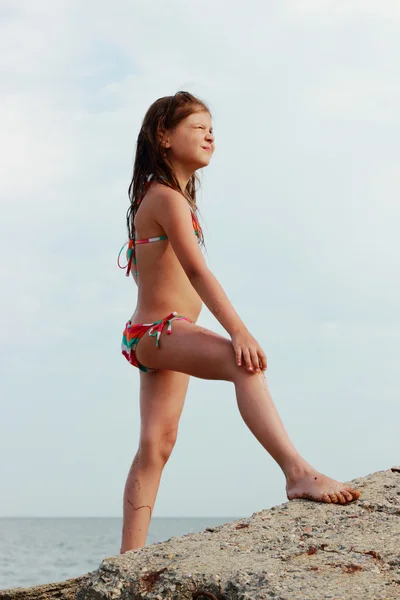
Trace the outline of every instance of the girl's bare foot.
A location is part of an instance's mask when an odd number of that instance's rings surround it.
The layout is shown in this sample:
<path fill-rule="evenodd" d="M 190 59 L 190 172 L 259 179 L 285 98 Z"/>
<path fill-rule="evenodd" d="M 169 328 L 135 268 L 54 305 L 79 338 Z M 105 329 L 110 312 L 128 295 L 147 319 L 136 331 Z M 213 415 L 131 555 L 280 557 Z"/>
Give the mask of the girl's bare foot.
<path fill-rule="evenodd" d="M 351 488 L 342 483 L 328 477 L 315 470 L 310 470 L 296 476 L 287 477 L 286 490 L 287 498 L 290 500 L 302 498 L 321 502 L 346 504 L 359 498 L 362 493 L 358 490 Z"/>

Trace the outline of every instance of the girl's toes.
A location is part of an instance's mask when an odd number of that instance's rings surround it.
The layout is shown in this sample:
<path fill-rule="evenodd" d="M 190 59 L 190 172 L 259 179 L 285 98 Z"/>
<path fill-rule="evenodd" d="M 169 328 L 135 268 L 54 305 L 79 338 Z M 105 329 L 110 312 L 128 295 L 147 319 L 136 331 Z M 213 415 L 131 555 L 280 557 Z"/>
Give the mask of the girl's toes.
<path fill-rule="evenodd" d="M 322 496 L 322 500 L 327 503 L 331 503 L 332 502 L 328 494 L 326 493 L 325 492 Z"/>
<path fill-rule="evenodd" d="M 346 504 L 346 500 L 344 496 L 339 492 L 338 491 L 337 496 L 338 500 L 340 504 Z"/>
<path fill-rule="evenodd" d="M 360 491 L 350 488 L 346 488 L 347 491 L 352 495 L 352 499 L 355 500 L 357 500 L 360 496 L 361 495 Z"/>
<path fill-rule="evenodd" d="M 349 491 L 345 490 L 343 490 L 342 493 L 344 497 L 345 497 L 348 502 L 351 502 L 353 500 L 353 496 L 352 495 Z"/>
<path fill-rule="evenodd" d="M 333 504 L 334 503 L 338 503 L 338 499 L 336 494 L 334 493 L 330 494 L 330 496 Z"/>

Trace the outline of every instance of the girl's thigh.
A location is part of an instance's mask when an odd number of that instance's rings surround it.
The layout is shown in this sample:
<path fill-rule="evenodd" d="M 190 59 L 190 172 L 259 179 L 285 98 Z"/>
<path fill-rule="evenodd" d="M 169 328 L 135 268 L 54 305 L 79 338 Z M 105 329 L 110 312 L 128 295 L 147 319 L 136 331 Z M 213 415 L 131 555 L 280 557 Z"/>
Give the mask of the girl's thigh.
<path fill-rule="evenodd" d="M 169 370 L 187 374 L 198 378 L 219 380 L 234 381 L 240 369 L 244 371 L 244 367 L 240 367 L 236 364 L 234 351 L 231 340 L 196 324 L 181 320 L 182 321 L 172 321 L 172 333 L 168 335 L 165 328 L 160 339 L 160 347 L 156 349 L 155 338 L 146 335 L 141 338 L 136 349 L 136 355 L 140 363 L 148 367 L 163 370 Z"/>
<path fill-rule="evenodd" d="M 161 370 L 153 373 L 148 373 L 140 372 L 140 389 L 141 441 L 164 439 L 173 443 L 176 437 L 180 418 L 183 408 L 190 378 L 187 374 L 165 370 Z"/>

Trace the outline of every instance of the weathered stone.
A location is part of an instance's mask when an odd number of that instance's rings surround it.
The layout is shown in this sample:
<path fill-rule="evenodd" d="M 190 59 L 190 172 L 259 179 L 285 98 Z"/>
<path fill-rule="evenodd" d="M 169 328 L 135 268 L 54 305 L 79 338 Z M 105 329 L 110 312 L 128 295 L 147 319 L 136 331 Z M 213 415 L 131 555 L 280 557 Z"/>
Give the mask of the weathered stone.
<path fill-rule="evenodd" d="M 92 574 L 88 574 L 61 582 L 38 585 L 26 588 L 13 588 L 6 590 L 0 590 L 0 600 L 51 600 L 55 599 L 62 600 L 73 600 L 75 599 L 77 588 Z"/>

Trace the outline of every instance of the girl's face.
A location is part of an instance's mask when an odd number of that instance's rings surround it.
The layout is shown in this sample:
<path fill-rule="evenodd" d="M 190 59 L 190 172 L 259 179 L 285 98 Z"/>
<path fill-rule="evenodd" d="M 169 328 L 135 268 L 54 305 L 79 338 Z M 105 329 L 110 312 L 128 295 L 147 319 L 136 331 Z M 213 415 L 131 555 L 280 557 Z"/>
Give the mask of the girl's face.
<path fill-rule="evenodd" d="M 207 111 L 193 113 L 183 120 L 179 124 L 175 129 L 167 132 L 165 147 L 172 163 L 179 163 L 186 168 L 194 171 L 208 165 L 214 152 L 215 147 L 211 116 Z"/>

